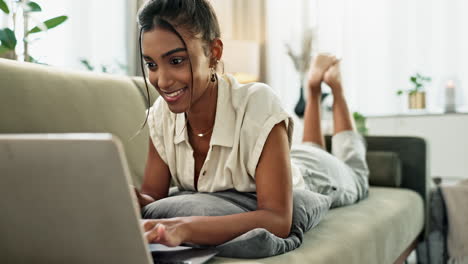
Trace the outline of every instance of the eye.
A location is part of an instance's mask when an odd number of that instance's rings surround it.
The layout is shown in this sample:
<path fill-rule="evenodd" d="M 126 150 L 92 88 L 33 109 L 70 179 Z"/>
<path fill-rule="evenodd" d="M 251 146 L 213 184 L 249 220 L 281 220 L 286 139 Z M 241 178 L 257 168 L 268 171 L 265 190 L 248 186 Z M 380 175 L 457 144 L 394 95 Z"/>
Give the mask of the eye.
<path fill-rule="evenodd" d="M 170 61 L 170 62 L 172 65 L 176 65 L 181 64 L 184 60 L 184 58 L 178 57 L 174 58 L 173 57 Z"/>
<path fill-rule="evenodd" d="M 152 62 L 147 62 L 149 61 L 145 62 L 147 68 L 150 69 L 155 69 L 157 67 L 156 63 Z"/>

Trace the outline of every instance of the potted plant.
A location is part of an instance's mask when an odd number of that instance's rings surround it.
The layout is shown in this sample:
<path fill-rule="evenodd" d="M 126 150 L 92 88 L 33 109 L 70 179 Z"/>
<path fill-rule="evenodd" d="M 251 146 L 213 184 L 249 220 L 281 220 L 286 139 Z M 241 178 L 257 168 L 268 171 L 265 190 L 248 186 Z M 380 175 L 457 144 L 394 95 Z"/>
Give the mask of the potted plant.
<path fill-rule="evenodd" d="M 365 116 L 358 112 L 353 112 L 353 116 L 355 123 L 357 131 L 363 135 L 367 135 L 368 131 L 367 125 L 366 118 Z"/>
<path fill-rule="evenodd" d="M 422 75 L 418 73 L 414 75 L 410 76 L 410 81 L 413 87 L 405 92 L 409 93 L 408 94 L 408 105 L 410 109 L 423 109 L 426 107 L 425 102 L 425 84 L 426 84 L 430 83 L 432 79 L 430 77 Z M 397 93 L 398 96 L 402 95 L 405 91 L 401 90 L 398 90 Z"/>
<path fill-rule="evenodd" d="M 60 16 L 52 18 L 38 24 L 34 27 L 30 28 L 29 25 L 31 20 L 36 21 L 35 19 L 31 19 L 32 13 L 42 11 L 40 5 L 35 2 L 28 0 L 16 0 L 12 1 L 14 6 L 10 8 L 7 4 L 5 0 L 0 0 L 0 9 L 6 14 L 11 16 L 13 28 L 7 28 L 0 29 L 0 57 L 17 60 L 19 54 L 16 53 L 16 48 L 18 43 L 17 39 L 18 31 L 22 30 L 23 34 L 22 35 L 23 54 L 19 59 L 30 62 L 38 62 L 30 56 L 28 47 L 33 41 L 30 35 L 56 27 L 64 22 L 69 18 L 66 16 Z"/>

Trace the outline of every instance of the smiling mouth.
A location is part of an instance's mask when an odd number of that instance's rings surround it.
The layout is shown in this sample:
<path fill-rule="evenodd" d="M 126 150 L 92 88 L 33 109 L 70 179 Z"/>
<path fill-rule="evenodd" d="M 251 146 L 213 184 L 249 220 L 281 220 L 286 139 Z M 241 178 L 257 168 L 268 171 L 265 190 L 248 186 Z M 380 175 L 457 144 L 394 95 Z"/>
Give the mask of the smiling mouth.
<path fill-rule="evenodd" d="M 163 92 L 164 96 L 167 100 L 172 102 L 175 101 L 181 97 L 183 93 L 187 90 L 187 87 L 185 87 L 180 89 L 169 93 L 165 92 Z"/>
<path fill-rule="evenodd" d="M 183 88 L 170 93 L 164 92 L 165 95 L 169 97 L 175 97 L 180 94 L 184 91 L 185 87 Z"/>

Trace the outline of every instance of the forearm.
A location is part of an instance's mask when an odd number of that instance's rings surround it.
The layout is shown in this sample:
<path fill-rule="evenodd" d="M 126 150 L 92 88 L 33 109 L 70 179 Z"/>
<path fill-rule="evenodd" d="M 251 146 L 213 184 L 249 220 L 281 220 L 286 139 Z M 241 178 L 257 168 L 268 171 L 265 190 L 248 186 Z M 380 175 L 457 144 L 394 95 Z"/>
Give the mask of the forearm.
<path fill-rule="evenodd" d="M 186 238 L 184 242 L 188 242 L 203 245 L 219 245 L 235 238 L 255 228 L 264 228 L 277 236 L 285 238 L 289 235 L 292 219 L 289 219 L 275 212 L 267 210 L 259 210 L 251 212 L 222 216 L 204 216 L 188 217 L 185 224 L 183 226 L 186 232 Z"/>
<path fill-rule="evenodd" d="M 139 200 L 140 207 L 143 207 L 151 203 L 156 201 L 156 199 L 155 199 L 149 195 L 142 193 L 141 194 L 138 198 Z"/>

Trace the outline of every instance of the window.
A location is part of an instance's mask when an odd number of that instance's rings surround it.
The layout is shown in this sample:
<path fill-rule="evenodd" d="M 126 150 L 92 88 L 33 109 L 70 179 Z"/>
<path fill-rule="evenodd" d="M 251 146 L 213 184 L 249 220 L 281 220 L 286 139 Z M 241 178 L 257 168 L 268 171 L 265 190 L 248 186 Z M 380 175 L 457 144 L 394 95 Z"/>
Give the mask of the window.
<path fill-rule="evenodd" d="M 101 0 L 97 1 L 87 0 L 78 1 L 68 0 L 37 0 L 43 11 L 32 14 L 31 26 L 34 26 L 35 22 L 43 21 L 61 15 L 68 15 L 68 20 L 63 24 L 46 32 L 34 34 L 33 38 L 34 42 L 30 46 L 30 55 L 41 62 L 55 66 L 74 69 L 86 69 L 79 59 L 86 59 L 98 68 L 105 64 L 110 71 L 125 72 L 118 64 L 127 65 L 127 30 L 128 24 L 125 0 Z"/>
<path fill-rule="evenodd" d="M 397 90 L 410 88 L 409 76 L 417 72 L 431 76 L 433 80 L 427 88 L 427 111 L 432 112 L 443 111 L 443 89 L 448 80 L 453 79 L 458 83 L 457 95 L 459 106 L 468 105 L 468 50 L 463 47 L 468 47 L 468 18 L 463 14 L 468 8 L 468 2 L 463 0 L 438 1 L 434 0 L 416 0 L 412 1 L 398 0 L 360 0 L 356 1 L 336 0 L 314 0 L 310 1 L 296 0 L 291 1 L 269 0 L 267 6 L 268 55 L 267 60 L 268 83 L 279 90 L 287 105 L 291 110 L 298 97 L 299 79 L 289 59 L 286 55 L 285 43 L 297 42 L 302 30 L 307 27 L 315 27 L 317 34 L 317 40 L 314 47 L 316 51 L 328 51 L 342 57 L 342 68 L 345 86 L 349 100 L 352 109 L 368 115 L 383 115 L 401 112 L 401 99 L 396 94 Z M 467 112 L 466 106 L 458 108 Z"/>

